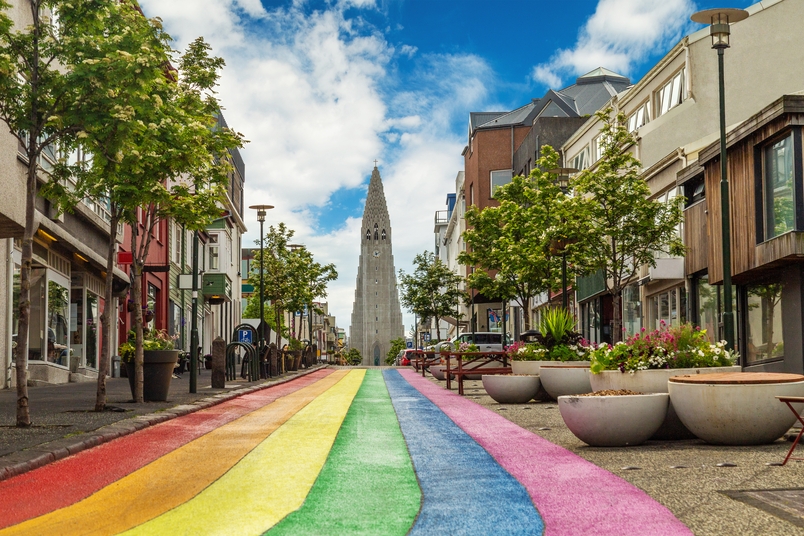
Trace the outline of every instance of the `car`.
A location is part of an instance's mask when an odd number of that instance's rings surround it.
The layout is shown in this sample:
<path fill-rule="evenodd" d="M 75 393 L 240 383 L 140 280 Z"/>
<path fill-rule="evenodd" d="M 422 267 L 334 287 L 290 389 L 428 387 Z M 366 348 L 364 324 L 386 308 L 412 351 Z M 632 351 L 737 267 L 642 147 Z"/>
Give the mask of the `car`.
<path fill-rule="evenodd" d="M 411 362 L 412 354 L 417 351 L 413 349 L 406 349 L 401 351 L 399 356 L 397 358 L 397 366 L 410 366 Z"/>
<path fill-rule="evenodd" d="M 503 351 L 503 335 L 499 332 L 472 332 L 467 333 L 463 333 L 452 341 L 453 347 L 456 340 L 459 343 L 474 343 L 478 348 L 479 351 Z M 506 334 L 505 339 L 505 347 L 511 344 L 510 336 Z"/>

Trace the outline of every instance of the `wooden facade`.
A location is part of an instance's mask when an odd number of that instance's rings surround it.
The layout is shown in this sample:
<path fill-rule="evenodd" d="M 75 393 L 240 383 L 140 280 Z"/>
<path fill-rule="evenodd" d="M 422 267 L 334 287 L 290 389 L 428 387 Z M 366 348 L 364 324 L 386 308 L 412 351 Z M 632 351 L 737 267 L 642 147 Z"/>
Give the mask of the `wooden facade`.
<path fill-rule="evenodd" d="M 704 199 L 688 207 L 684 211 L 684 235 L 683 237 L 686 248 L 685 263 L 685 274 L 693 274 L 707 269 L 709 265 L 708 257 L 709 253 L 709 237 L 710 231 L 708 227 L 707 216 L 707 200 Z"/>
<path fill-rule="evenodd" d="M 781 98 L 734 129 L 727 137 L 728 175 L 730 194 L 731 258 L 733 284 L 743 284 L 771 269 L 789 263 L 804 260 L 804 228 L 797 225 L 797 229 L 765 241 L 759 234 L 762 219 L 756 203 L 761 202 L 762 162 L 762 148 L 793 131 L 798 139 L 795 178 L 797 191 L 802 192 L 801 145 L 801 127 L 804 123 L 804 96 L 790 95 Z M 708 257 L 707 261 L 710 284 L 720 284 L 723 278 L 720 185 L 720 149 L 719 142 L 709 146 L 700 153 L 700 162 L 705 170 L 706 207 L 706 227 L 708 231 Z M 692 241 L 686 243 L 697 255 L 702 243 L 691 237 Z M 689 208 L 684 215 L 693 219 L 701 217 Z M 689 229 L 693 222 L 688 220 L 685 224 L 691 235 L 696 229 Z M 688 261 L 688 274 L 692 272 L 693 263 Z M 801 220 L 801 210 L 797 210 L 797 222 Z M 700 259 L 695 259 L 694 266 L 700 266 Z"/>

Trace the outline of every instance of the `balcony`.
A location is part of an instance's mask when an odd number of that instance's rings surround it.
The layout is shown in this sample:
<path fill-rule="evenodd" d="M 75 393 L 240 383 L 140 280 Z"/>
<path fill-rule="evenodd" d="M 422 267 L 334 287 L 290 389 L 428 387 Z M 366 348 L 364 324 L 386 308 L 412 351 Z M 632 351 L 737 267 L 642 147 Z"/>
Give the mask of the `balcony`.
<path fill-rule="evenodd" d="M 224 273 L 205 273 L 203 276 L 202 289 L 204 298 L 211 304 L 218 304 L 226 302 L 231 302 L 232 284 L 228 275 Z"/>

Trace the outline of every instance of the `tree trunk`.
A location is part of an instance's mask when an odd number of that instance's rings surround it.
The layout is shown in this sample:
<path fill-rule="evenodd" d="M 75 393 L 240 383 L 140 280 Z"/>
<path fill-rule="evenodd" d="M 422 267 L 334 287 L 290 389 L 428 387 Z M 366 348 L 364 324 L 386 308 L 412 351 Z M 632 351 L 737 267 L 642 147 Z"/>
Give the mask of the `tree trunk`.
<path fill-rule="evenodd" d="M 134 370 L 135 374 L 134 378 L 135 392 L 134 402 L 141 403 L 144 401 L 143 396 L 143 344 L 144 340 L 143 333 L 142 294 L 142 264 L 138 259 L 134 259 L 132 265 L 133 274 L 131 288 L 131 294 L 133 302 L 134 311 L 135 351 Z"/>
<path fill-rule="evenodd" d="M 101 358 L 98 364 L 98 376 L 95 407 L 96 413 L 105 410 L 106 400 L 106 383 L 111 355 L 111 345 L 113 330 L 116 325 L 113 306 L 113 273 L 116 250 L 116 234 L 119 218 L 116 210 L 113 206 L 110 227 L 109 251 L 107 256 L 106 277 L 104 294 L 105 306 L 100 318 L 103 326 L 103 339 L 101 351 Z"/>
<path fill-rule="evenodd" d="M 28 354 L 29 350 L 30 300 L 33 236 L 35 232 L 35 201 L 37 194 L 36 161 L 36 155 L 29 150 L 28 155 L 29 160 L 26 199 L 26 218 L 24 234 L 22 242 L 20 283 L 19 314 L 15 359 L 17 400 L 16 426 L 24 428 L 31 426 L 27 381 Z M 37 141 L 30 134 L 29 139 L 29 147 Z"/>
<path fill-rule="evenodd" d="M 617 289 L 612 295 L 613 310 L 612 321 L 612 344 L 622 341 L 621 316 L 621 307 L 622 289 Z"/>

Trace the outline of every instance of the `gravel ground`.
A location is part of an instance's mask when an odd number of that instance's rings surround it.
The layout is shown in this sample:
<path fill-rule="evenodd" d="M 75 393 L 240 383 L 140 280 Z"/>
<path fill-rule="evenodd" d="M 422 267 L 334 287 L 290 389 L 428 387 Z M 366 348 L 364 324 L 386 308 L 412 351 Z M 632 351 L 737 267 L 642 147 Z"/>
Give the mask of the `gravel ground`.
<path fill-rule="evenodd" d="M 574 436 L 564 424 L 556 402 L 533 402 L 515 405 L 500 405 L 487 396 L 480 381 L 465 381 L 466 396 L 524 428 L 608 470 L 640 488 L 669 509 L 698 536 L 738 536 L 804 535 L 804 529 L 770 513 L 724 495 L 724 491 L 804 488 L 804 463 L 791 461 L 784 467 L 766 465 L 782 462 L 791 444 L 781 439 L 771 445 L 744 447 L 711 446 L 699 440 L 675 441 L 650 441 L 640 447 L 602 448 L 589 447 Z M 445 387 L 445 382 L 430 377 L 431 381 Z M 804 516 L 804 505 L 799 505 L 799 516 Z M 736 465 L 732 467 L 717 467 L 723 463 Z M 804 517 L 799 518 L 804 527 Z"/>

